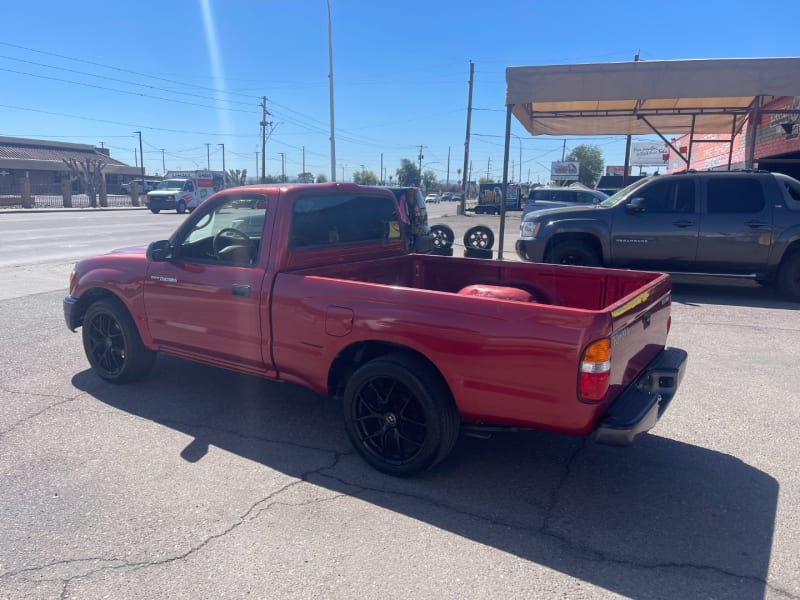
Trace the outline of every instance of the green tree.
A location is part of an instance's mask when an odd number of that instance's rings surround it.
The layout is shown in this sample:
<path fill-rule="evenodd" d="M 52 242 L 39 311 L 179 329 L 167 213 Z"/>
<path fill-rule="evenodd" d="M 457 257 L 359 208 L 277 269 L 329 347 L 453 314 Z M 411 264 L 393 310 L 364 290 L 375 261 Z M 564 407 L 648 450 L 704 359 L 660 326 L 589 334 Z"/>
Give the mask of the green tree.
<path fill-rule="evenodd" d="M 316 177 L 316 182 L 319 183 L 324 183 L 328 181 L 327 176 L 323 173 L 318 173 Z"/>
<path fill-rule="evenodd" d="M 402 186 L 411 186 L 418 185 L 420 181 L 420 172 L 416 165 L 410 159 L 401 159 L 401 166 L 396 171 L 397 181 L 397 185 Z"/>
<path fill-rule="evenodd" d="M 598 146 L 592 145 L 579 145 L 572 150 L 565 158 L 566 161 L 576 161 L 580 163 L 579 178 L 579 182 L 591 188 L 599 180 L 603 172 L 604 162 L 602 152 Z"/>
<path fill-rule="evenodd" d="M 491 183 L 495 183 L 495 181 L 493 178 L 481 177 L 477 180 L 479 184 Z"/>
<path fill-rule="evenodd" d="M 377 185 L 378 181 L 377 175 L 371 171 L 367 170 L 368 171 L 362 171 L 354 172 L 352 178 L 353 182 L 357 184 L 368 185 Z"/>
<path fill-rule="evenodd" d="M 432 189 L 436 186 L 438 182 L 437 177 L 435 171 L 429 169 L 424 171 L 422 177 L 422 185 L 423 189 L 428 190 Z"/>

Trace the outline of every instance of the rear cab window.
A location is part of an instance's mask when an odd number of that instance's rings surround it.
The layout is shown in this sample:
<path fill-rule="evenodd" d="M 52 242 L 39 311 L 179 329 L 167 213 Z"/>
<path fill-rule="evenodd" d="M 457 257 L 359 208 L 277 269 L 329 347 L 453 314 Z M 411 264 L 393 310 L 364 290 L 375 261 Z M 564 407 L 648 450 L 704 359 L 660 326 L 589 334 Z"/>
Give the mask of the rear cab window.
<path fill-rule="evenodd" d="M 381 196 L 337 194 L 339 195 L 308 195 L 297 198 L 293 206 L 290 230 L 290 249 L 316 248 L 328 246 L 401 239 L 400 219 L 393 199 Z"/>

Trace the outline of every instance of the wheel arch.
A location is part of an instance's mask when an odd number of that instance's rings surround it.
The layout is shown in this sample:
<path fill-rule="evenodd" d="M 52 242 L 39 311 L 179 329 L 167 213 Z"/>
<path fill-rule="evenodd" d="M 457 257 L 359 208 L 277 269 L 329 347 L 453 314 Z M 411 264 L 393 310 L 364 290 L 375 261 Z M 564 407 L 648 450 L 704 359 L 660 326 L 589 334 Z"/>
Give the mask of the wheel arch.
<path fill-rule="evenodd" d="M 342 349 L 338 354 L 329 368 L 327 386 L 328 384 L 328 394 L 333 397 L 341 397 L 349 379 L 357 369 L 371 360 L 394 353 L 403 353 L 426 364 L 430 369 L 432 374 L 439 378 L 452 397 L 452 391 L 444 376 L 432 360 L 423 353 L 411 347 L 375 340 L 367 340 L 354 343 Z"/>
<path fill-rule="evenodd" d="M 126 303 L 116 294 L 107 288 L 99 287 L 93 287 L 84 291 L 77 300 L 72 318 L 72 329 L 82 326 L 85 314 L 89 307 L 97 301 L 103 299 L 109 298 L 117 302 L 131 314 L 130 310 Z"/>
<path fill-rule="evenodd" d="M 542 257 L 546 257 L 556 244 L 566 241 L 578 241 L 586 243 L 591 246 L 596 253 L 600 260 L 601 264 L 605 264 L 606 253 L 600 240 L 597 236 L 591 233 L 568 231 L 555 233 L 548 241 Z"/>

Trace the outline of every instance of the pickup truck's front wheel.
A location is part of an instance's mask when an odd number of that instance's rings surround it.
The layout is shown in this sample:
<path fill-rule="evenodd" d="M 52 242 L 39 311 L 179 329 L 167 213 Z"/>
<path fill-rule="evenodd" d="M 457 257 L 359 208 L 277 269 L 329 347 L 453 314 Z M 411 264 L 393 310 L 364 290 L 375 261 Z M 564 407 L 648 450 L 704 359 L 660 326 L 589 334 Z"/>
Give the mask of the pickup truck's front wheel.
<path fill-rule="evenodd" d="M 781 293 L 789 299 L 795 301 L 800 301 L 800 251 L 795 251 L 785 258 L 778 273 L 778 283 Z"/>
<path fill-rule="evenodd" d="M 600 258 L 597 253 L 588 242 L 578 240 L 566 240 L 557 243 L 545 254 L 545 263 L 587 266 L 601 266 Z"/>
<path fill-rule="evenodd" d="M 133 320 L 125 307 L 116 299 L 106 298 L 94 302 L 87 310 L 83 318 L 82 335 L 85 353 L 95 373 L 101 378 L 113 383 L 124 383 L 139 379 L 148 373 L 152 367 L 156 353 L 145 347 Z"/>
<path fill-rule="evenodd" d="M 449 391 L 439 375 L 429 364 L 413 356 L 402 353 L 395 353 L 372 360 L 360 367 L 348 381 L 344 395 L 344 418 L 347 434 L 359 454 L 376 469 L 394 476 L 411 476 L 431 467 L 447 456 L 457 440 L 460 429 L 460 416 Z"/>

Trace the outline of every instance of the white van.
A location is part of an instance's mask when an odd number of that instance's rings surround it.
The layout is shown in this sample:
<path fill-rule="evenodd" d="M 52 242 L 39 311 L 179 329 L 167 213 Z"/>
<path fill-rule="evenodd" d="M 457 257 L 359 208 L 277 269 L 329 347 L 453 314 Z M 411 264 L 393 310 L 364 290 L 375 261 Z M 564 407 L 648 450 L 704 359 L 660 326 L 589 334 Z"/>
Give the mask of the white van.
<path fill-rule="evenodd" d="M 214 173 L 198 171 L 196 172 L 167 172 L 168 178 L 160 182 L 154 190 L 147 193 L 146 204 L 152 213 L 157 214 L 162 210 L 174 210 L 181 214 L 194 209 L 204 200 L 216 191 Z"/>

